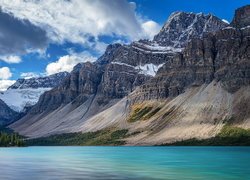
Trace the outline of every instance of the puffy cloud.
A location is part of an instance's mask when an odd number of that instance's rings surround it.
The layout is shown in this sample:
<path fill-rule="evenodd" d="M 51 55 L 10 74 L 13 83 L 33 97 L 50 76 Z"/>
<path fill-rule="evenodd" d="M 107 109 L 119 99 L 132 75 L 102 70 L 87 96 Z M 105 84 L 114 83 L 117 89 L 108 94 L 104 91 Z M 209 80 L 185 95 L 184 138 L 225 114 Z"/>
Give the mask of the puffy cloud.
<path fill-rule="evenodd" d="M 12 74 L 9 68 L 7 67 L 3 67 L 1 68 L 0 69 L 0 91 L 4 91 L 10 86 L 15 83 L 15 80 L 7 80 L 12 77 Z"/>
<path fill-rule="evenodd" d="M 14 80 L 0 80 L 0 91 L 4 91 L 8 89 L 7 88 L 14 84 L 16 81 Z"/>
<path fill-rule="evenodd" d="M 12 78 L 12 74 L 9 68 L 7 67 L 4 67 L 0 68 L 0 79 L 5 80 L 9 79 L 11 76 Z"/>
<path fill-rule="evenodd" d="M 1 60 L 7 63 L 20 63 L 21 62 L 21 58 L 18 56 L 12 55 L 9 55 L 5 56 L 0 56 L 0 62 Z"/>
<path fill-rule="evenodd" d="M 88 53 L 86 52 L 82 52 L 84 53 L 77 54 L 71 53 L 73 54 L 63 56 L 59 58 L 60 59 L 55 62 L 53 62 L 47 65 L 46 70 L 46 74 L 49 75 L 54 74 L 59 72 L 63 72 L 65 71 L 70 72 L 72 71 L 74 66 L 79 63 L 83 62 L 87 62 L 88 61 L 92 62 L 96 60 L 96 58 L 92 56 Z"/>
<path fill-rule="evenodd" d="M 161 27 L 159 24 L 154 21 L 150 20 L 148 21 L 147 21 L 143 23 L 142 22 L 142 27 L 144 32 L 144 36 L 147 38 L 151 39 L 160 31 Z"/>
<path fill-rule="evenodd" d="M 134 4 L 130 3 L 125 0 L 76 0 L 72 1 L 66 0 L 48 0 L 44 1 L 18 0 L 20 1 L 12 0 L 2 0 L 1 3 L 2 9 L 7 12 L 12 12 L 17 18 L 28 19 L 33 23 L 47 30 L 50 38 L 56 41 L 61 41 L 68 40 L 75 43 L 86 43 L 89 35 L 96 37 L 100 35 L 112 35 L 114 34 L 135 37 L 140 33 L 141 28 L 136 18 L 134 10 Z"/>
<path fill-rule="evenodd" d="M 47 41 L 46 32 L 42 29 L 41 28 L 36 26 L 26 19 L 21 19 L 14 17 L 14 15 L 10 13 L 3 12 L 0 6 L 0 49 L 1 59 L 7 62 L 14 63 L 18 63 L 22 60 L 17 56 L 11 56 L 14 54 L 24 54 L 37 49 L 41 50 L 47 46 Z"/>
<path fill-rule="evenodd" d="M 12 13 L 17 17 L 23 19 L 27 19 L 34 24 L 46 30 L 48 35 L 52 41 L 61 43 L 65 41 L 82 44 L 86 46 L 91 47 L 98 41 L 98 37 L 102 35 L 108 35 L 112 36 L 115 35 L 128 37 L 129 39 L 133 40 L 141 38 L 150 37 L 159 30 L 157 22 L 151 21 L 141 21 L 141 17 L 138 16 L 135 11 L 137 5 L 133 2 L 129 2 L 125 0 L 76 0 L 72 1 L 66 0 L 48 0 L 44 1 L 36 0 L 0 0 L 3 11 Z M 97 51 L 99 46 L 94 46 Z M 91 36 L 95 39 L 90 40 Z"/>

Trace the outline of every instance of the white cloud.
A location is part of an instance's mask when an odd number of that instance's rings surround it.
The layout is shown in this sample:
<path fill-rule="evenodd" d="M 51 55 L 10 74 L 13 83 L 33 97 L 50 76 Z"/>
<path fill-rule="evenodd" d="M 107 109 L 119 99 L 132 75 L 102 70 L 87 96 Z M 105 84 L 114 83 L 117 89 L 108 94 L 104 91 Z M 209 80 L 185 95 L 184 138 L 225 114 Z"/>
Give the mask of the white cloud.
<path fill-rule="evenodd" d="M 10 86 L 15 83 L 15 80 L 7 80 L 12 77 L 12 74 L 9 68 L 7 67 L 3 67 L 1 68 L 0 69 L 0 91 L 4 91 Z"/>
<path fill-rule="evenodd" d="M 96 60 L 96 58 L 92 56 L 88 53 L 86 52 L 84 52 L 79 54 L 73 53 L 69 54 L 71 55 L 66 55 L 61 57 L 55 62 L 53 62 L 47 65 L 46 70 L 46 74 L 49 75 L 54 74 L 59 72 L 63 72 L 65 71 L 70 72 L 72 71 L 74 66 L 79 63 L 83 62 L 87 62 L 88 61 L 92 62 Z"/>
<path fill-rule="evenodd" d="M 137 36 L 140 31 L 140 25 L 136 18 L 134 10 L 134 5 L 124 0 L 76 0 L 72 1 L 64 0 L 30 1 L 23 0 L 15 1 L 17 0 L 1 0 L 1 6 L 4 11 L 11 12 L 16 16 L 23 19 L 28 19 L 36 25 L 48 30 L 49 36 L 55 41 L 60 41 L 69 40 L 75 43 L 85 43 L 88 37 L 86 35 L 91 35 L 95 37 L 99 35 L 111 35 L 114 33 L 118 35 L 128 35 L 131 37 Z"/>
<path fill-rule="evenodd" d="M 25 73 L 21 73 L 20 77 L 21 75 L 22 78 L 27 79 L 39 77 L 42 75 L 40 74 L 38 74 L 34 72 L 24 72 Z"/>
<path fill-rule="evenodd" d="M 23 19 L 28 19 L 29 21 L 47 31 L 48 36 L 52 41 L 61 43 L 65 41 L 69 41 L 75 43 L 79 43 L 89 47 L 91 47 L 97 42 L 100 35 L 108 35 L 112 36 L 115 35 L 128 37 L 131 40 L 135 40 L 147 37 L 151 38 L 159 29 L 158 24 L 151 20 L 145 21 L 141 21 L 142 18 L 137 15 L 135 10 L 137 5 L 133 2 L 129 2 L 125 0 L 76 0 L 72 1 L 66 0 L 48 0 L 44 1 L 18 0 L 0 0 L 1 6 L 3 11 L 12 13 L 17 17 Z M 98 52 L 99 46 L 94 46 Z M 93 37 L 91 41 L 90 41 L 89 37 Z"/>
<path fill-rule="evenodd" d="M 12 78 L 12 74 L 9 68 L 7 67 L 4 67 L 0 68 L 0 79 L 5 80 L 9 79 L 11 76 Z"/>
<path fill-rule="evenodd" d="M 142 24 L 142 30 L 143 28 L 145 38 L 147 38 L 152 39 L 158 32 L 159 34 L 159 32 L 161 28 L 161 26 L 157 23 L 154 21 L 151 20 L 147 21 L 143 23 Z"/>
<path fill-rule="evenodd" d="M 20 63 L 21 62 L 21 58 L 19 56 L 11 55 L 8 55 L 4 56 L 0 56 L 0 60 L 1 60 L 7 63 Z"/>
<path fill-rule="evenodd" d="M 7 88 L 14 84 L 16 81 L 14 80 L 0 80 L 0 91 L 4 91 L 8 89 Z"/>

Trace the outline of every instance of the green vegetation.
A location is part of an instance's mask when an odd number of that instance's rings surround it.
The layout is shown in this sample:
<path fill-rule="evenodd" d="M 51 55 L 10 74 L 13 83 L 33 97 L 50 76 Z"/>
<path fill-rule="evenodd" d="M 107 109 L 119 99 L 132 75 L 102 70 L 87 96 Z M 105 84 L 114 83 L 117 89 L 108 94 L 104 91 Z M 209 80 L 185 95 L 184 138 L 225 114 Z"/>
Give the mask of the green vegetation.
<path fill-rule="evenodd" d="M 135 122 L 141 120 L 145 120 L 149 119 L 157 113 L 161 108 L 162 107 L 158 107 L 154 109 L 153 108 L 152 106 L 147 106 L 145 107 L 137 107 L 133 109 L 135 110 L 132 110 L 132 112 L 128 120 L 128 122 Z"/>
<path fill-rule="evenodd" d="M 139 108 L 139 107 L 134 110 L 128 120 L 128 122 L 135 122 L 143 119 L 143 117 L 153 109 L 153 107 L 147 106 L 143 108 Z"/>
<path fill-rule="evenodd" d="M 222 129 L 220 133 L 216 136 L 212 138 L 202 140 L 194 139 L 196 138 L 177 142 L 170 144 L 163 144 L 166 145 L 185 146 L 250 146 L 250 129 L 242 129 L 242 128 L 225 125 Z"/>
<path fill-rule="evenodd" d="M 121 130 L 116 130 L 109 129 L 105 130 L 100 130 L 95 132 L 79 133 L 72 133 L 56 135 L 40 138 L 28 140 L 27 140 L 26 144 L 32 146 L 32 145 L 43 146 L 69 146 L 76 145 L 80 146 L 103 145 L 124 145 L 125 141 L 121 140 L 121 139 L 126 137 L 128 130 L 125 129 Z"/>
<path fill-rule="evenodd" d="M 9 147 L 16 146 L 21 147 L 19 146 L 24 146 L 24 142 L 20 136 L 16 133 L 9 133 L 2 131 L 0 131 L 0 147 Z"/>

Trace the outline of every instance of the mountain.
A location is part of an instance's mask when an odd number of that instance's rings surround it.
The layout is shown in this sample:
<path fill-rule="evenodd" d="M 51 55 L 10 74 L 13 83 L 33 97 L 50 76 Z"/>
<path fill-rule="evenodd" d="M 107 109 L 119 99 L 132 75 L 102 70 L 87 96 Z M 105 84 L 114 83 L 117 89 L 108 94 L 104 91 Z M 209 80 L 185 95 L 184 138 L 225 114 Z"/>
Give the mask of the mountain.
<path fill-rule="evenodd" d="M 63 130 L 67 132 L 75 128 L 94 115 L 108 108 L 133 91 L 137 86 L 141 85 L 157 73 L 158 69 L 162 66 L 177 53 L 182 51 L 182 48 L 172 46 L 171 41 L 178 41 L 178 36 L 172 39 L 168 46 L 162 46 L 158 44 L 164 40 L 168 33 L 173 33 L 168 30 L 176 23 L 180 24 L 184 27 L 187 26 L 195 32 L 194 37 L 198 38 L 205 32 L 207 26 L 214 30 L 227 26 L 227 24 L 217 18 L 216 21 L 211 21 L 209 17 L 203 14 L 195 15 L 191 13 L 178 13 L 183 18 L 178 18 L 175 22 L 171 16 L 167 22 L 163 29 L 156 37 L 153 41 L 143 40 L 134 42 L 129 45 L 113 44 L 108 46 L 104 55 L 100 57 L 96 63 L 92 63 L 78 64 L 69 76 L 65 78 L 63 82 L 57 87 L 43 94 L 38 102 L 31 110 L 28 115 L 18 122 L 25 130 L 39 135 L 45 134 L 49 131 L 55 132 Z M 35 125 L 31 127 L 28 123 L 38 122 L 43 120 L 45 130 L 40 127 L 38 132 L 32 129 Z M 198 23 L 196 18 L 190 19 L 188 23 L 184 20 L 193 15 L 201 20 L 199 25 L 204 31 L 196 31 Z M 181 36 L 185 36 L 186 42 L 189 40 L 189 34 L 186 33 Z M 40 131 L 45 131 L 41 134 Z M 166 33 L 162 33 L 166 30 Z"/>
<path fill-rule="evenodd" d="M 13 122 L 16 120 L 17 120 L 18 116 L 18 113 L 9 108 L 0 98 L 0 127 Z"/>
<path fill-rule="evenodd" d="M 162 29 L 152 41 L 144 40 L 134 42 L 129 45 L 113 44 L 108 46 L 105 53 L 94 63 L 88 63 L 78 64 L 70 74 L 56 87 L 44 93 L 27 115 L 9 127 L 23 135 L 33 138 L 72 132 L 88 132 L 109 129 L 128 129 L 128 136 L 124 139 L 127 144 L 147 145 L 169 143 L 193 138 L 206 139 L 217 135 L 225 125 L 230 125 L 245 128 L 250 127 L 249 104 L 250 65 L 249 60 L 250 55 L 249 42 L 250 32 L 249 5 L 237 10 L 233 22 L 229 25 L 213 15 L 209 15 L 178 12 L 172 14 Z"/>
<path fill-rule="evenodd" d="M 34 105 L 38 100 L 40 96 L 40 95 L 58 85 L 68 74 L 69 73 L 64 72 L 60 73 L 59 73 L 45 77 L 32 78 L 28 79 L 19 79 L 11 86 L 4 92 L 0 93 L 0 99 L 4 101 L 11 109 L 15 111 L 20 112 L 24 111 L 27 107 Z"/>

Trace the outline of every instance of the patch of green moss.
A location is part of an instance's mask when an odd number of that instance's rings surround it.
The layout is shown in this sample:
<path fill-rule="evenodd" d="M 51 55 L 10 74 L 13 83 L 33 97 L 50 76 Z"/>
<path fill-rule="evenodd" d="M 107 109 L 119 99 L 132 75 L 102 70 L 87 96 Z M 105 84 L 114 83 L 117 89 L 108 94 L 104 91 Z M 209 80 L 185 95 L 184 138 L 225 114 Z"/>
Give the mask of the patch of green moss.
<path fill-rule="evenodd" d="M 217 136 L 220 137 L 230 137 L 237 138 L 247 136 L 245 137 L 250 137 L 250 129 L 245 129 L 237 127 L 229 126 L 226 125 L 226 127 L 225 125 Z"/>
<path fill-rule="evenodd" d="M 76 145 L 81 146 L 85 146 L 90 145 L 88 146 L 101 145 L 124 145 L 125 141 L 121 140 L 121 139 L 126 137 L 128 130 L 125 129 L 121 130 L 115 130 L 107 129 L 105 130 L 100 130 L 95 132 L 79 133 L 71 133 L 56 135 L 40 138 L 35 139 L 27 140 L 27 145 L 32 146 L 32 145 L 41 146 L 71 146 Z"/>
<path fill-rule="evenodd" d="M 135 109 L 131 116 L 129 117 L 128 122 L 134 122 L 144 119 L 142 118 L 154 108 L 150 106 L 147 106 L 143 108 L 139 108 Z"/>

